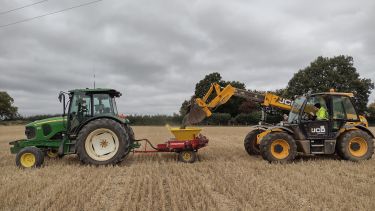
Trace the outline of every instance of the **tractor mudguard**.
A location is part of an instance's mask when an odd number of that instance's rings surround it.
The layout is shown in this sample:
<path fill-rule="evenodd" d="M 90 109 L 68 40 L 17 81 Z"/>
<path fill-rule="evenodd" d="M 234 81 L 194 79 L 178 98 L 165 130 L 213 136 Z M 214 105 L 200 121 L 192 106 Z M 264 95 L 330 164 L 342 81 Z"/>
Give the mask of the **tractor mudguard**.
<path fill-rule="evenodd" d="M 75 137 L 76 137 L 81 129 L 90 122 L 94 120 L 105 118 L 113 120 L 121 124 L 125 124 L 125 123 L 118 119 L 112 116 L 99 116 L 91 118 L 79 125 L 79 126 L 74 132 Z"/>

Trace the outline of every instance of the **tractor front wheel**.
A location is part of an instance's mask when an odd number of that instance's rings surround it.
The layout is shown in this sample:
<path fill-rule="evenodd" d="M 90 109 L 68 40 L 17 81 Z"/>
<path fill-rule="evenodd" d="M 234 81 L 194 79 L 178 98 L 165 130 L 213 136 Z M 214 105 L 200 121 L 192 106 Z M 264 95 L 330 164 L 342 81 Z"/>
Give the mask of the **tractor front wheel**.
<path fill-rule="evenodd" d="M 262 157 L 266 160 L 270 162 L 276 162 L 283 163 L 294 160 L 296 156 L 297 152 L 297 146 L 295 140 L 289 134 L 282 132 L 278 132 L 274 133 L 271 133 L 265 136 L 262 140 L 260 144 L 260 148 Z"/>
<path fill-rule="evenodd" d="M 194 151 L 183 151 L 179 152 L 179 161 L 186 163 L 194 163 L 196 159 L 197 155 L 196 157 L 196 152 Z"/>
<path fill-rule="evenodd" d="M 113 165 L 119 163 L 123 159 L 125 154 L 129 151 L 130 144 L 129 137 L 126 131 L 123 126 L 119 123 L 113 120 L 104 118 L 105 119 L 99 119 L 93 120 L 83 127 L 79 133 L 77 139 L 77 147 L 76 149 L 78 156 L 82 163 L 86 164 L 99 165 L 107 165 L 111 164 Z"/>
<path fill-rule="evenodd" d="M 374 152 L 373 140 L 366 132 L 359 129 L 357 130 L 351 130 L 347 132 L 344 133 L 339 139 L 337 145 L 337 152 L 339 156 L 343 159 L 353 161 L 357 161 L 369 159 L 371 158 Z"/>
<path fill-rule="evenodd" d="M 17 153 L 16 158 L 16 165 L 21 168 L 40 168 L 44 161 L 44 154 L 39 148 L 35 147 L 25 147 Z"/>
<path fill-rule="evenodd" d="M 260 154 L 260 150 L 259 145 L 257 142 L 257 135 L 261 133 L 261 131 L 256 129 L 249 132 L 246 136 L 244 140 L 244 145 L 246 152 L 250 155 L 258 155 Z"/>

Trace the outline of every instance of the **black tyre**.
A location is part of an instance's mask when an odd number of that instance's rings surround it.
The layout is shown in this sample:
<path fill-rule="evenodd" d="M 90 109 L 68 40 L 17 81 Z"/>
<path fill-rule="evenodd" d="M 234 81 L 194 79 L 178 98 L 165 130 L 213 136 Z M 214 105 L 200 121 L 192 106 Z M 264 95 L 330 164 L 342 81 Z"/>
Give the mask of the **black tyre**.
<path fill-rule="evenodd" d="M 196 161 L 196 152 L 194 151 L 183 151 L 179 152 L 179 161 L 186 163 L 192 163 Z"/>
<path fill-rule="evenodd" d="M 128 135 L 129 139 L 129 145 L 126 149 L 128 150 L 124 153 L 123 158 L 124 158 L 129 154 L 132 148 L 131 146 L 133 145 L 135 138 L 134 132 L 133 130 L 129 125 L 125 125 L 125 129 Z"/>
<path fill-rule="evenodd" d="M 262 140 L 260 144 L 260 148 L 261 154 L 263 158 L 264 159 L 270 162 L 276 162 L 283 163 L 294 160 L 296 156 L 297 152 L 297 146 L 295 140 L 289 134 L 282 132 L 277 132 L 275 133 L 271 133 L 265 136 Z"/>
<path fill-rule="evenodd" d="M 374 152 L 374 148 L 373 144 L 374 144 L 372 137 L 367 133 L 366 132 L 359 129 L 357 130 L 351 130 L 344 133 L 339 139 L 336 147 L 337 153 L 341 158 L 346 160 L 355 161 L 366 160 L 371 158 Z"/>
<path fill-rule="evenodd" d="M 25 147 L 17 153 L 16 158 L 16 165 L 21 168 L 37 168 L 41 167 L 44 162 L 44 154 L 39 148 L 33 147 Z"/>
<path fill-rule="evenodd" d="M 56 149 L 48 149 L 45 151 L 45 155 L 49 158 L 55 159 L 60 158 L 62 157 L 58 155 L 58 150 Z"/>
<path fill-rule="evenodd" d="M 76 150 L 78 156 L 82 163 L 86 164 L 99 165 L 103 165 L 116 164 L 120 162 L 125 155 L 129 150 L 130 144 L 129 137 L 124 127 L 119 123 L 115 121 L 110 119 L 103 118 L 101 119 L 97 119 L 90 122 L 85 126 L 81 130 L 78 135 L 77 139 Z"/>
<path fill-rule="evenodd" d="M 246 136 L 244 140 L 244 145 L 246 152 L 250 155 L 260 155 L 260 151 L 259 144 L 257 144 L 257 135 L 261 133 L 261 131 L 256 129 L 249 132 Z"/>

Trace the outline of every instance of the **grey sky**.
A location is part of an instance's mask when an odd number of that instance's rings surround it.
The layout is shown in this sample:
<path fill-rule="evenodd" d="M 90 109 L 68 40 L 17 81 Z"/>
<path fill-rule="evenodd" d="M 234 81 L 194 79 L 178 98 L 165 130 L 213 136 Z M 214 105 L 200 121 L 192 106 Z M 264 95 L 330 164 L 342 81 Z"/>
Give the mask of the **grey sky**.
<path fill-rule="evenodd" d="M 112 87 L 124 93 L 118 101 L 119 111 L 126 114 L 171 114 L 178 111 L 182 101 L 192 95 L 196 82 L 211 72 L 220 72 L 225 80 L 238 80 L 244 82 L 249 89 L 272 90 L 285 87 L 289 80 L 297 70 L 305 67 L 318 56 L 350 55 L 354 57 L 354 64 L 362 77 L 370 78 L 375 82 L 375 1 L 323 1 L 253 1 L 245 0 L 241 1 L 215 0 L 210 1 L 152 0 L 127 1 L 123 0 L 104 0 L 102 2 L 0 29 L 0 90 L 5 90 L 14 98 L 21 114 L 28 115 L 44 113 L 60 113 L 62 109 L 57 99 L 58 91 L 76 88 L 92 87 L 95 72 L 97 87 Z M 63 9 L 90 1 L 76 0 L 51 0 L 37 5 L 0 16 L 0 25 Z M 0 12 L 29 4 L 38 0 L 0 0 Z M 372 93 L 370 101 L 375 99 Z"/>

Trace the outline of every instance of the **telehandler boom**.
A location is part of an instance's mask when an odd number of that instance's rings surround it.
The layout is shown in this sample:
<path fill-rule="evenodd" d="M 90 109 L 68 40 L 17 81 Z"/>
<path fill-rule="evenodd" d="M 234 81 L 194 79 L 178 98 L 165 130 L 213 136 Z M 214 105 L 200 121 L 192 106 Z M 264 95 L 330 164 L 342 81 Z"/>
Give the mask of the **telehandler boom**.
<path fill-rule="evenodd" d="M 230 84 L 223 88 L 218 83 L 213 83 L 203 98 L 196 98 L 191 106 L 189 111 L 184 120 L 183 125 L 195 124 L 201 122 L 203 119 L 212 115 L 212 110 L 219 106 L 224 104 L 234 96 L 240 97 L 245 99 L 249 101 L 260 103 L 264 107 L 270 107 L 277 108 L 283 110 L 290 111 L 293 101 L 289 99 L 283 98 L 274 94 L 269 92 L 262 94 L 246 90 L 236 88 L 230 85 Z M 216 95 L 210 102 L 207 102 L 214 90 Z M 262 113 L 262 121 L 264 121 L 264 113 Z"/>

